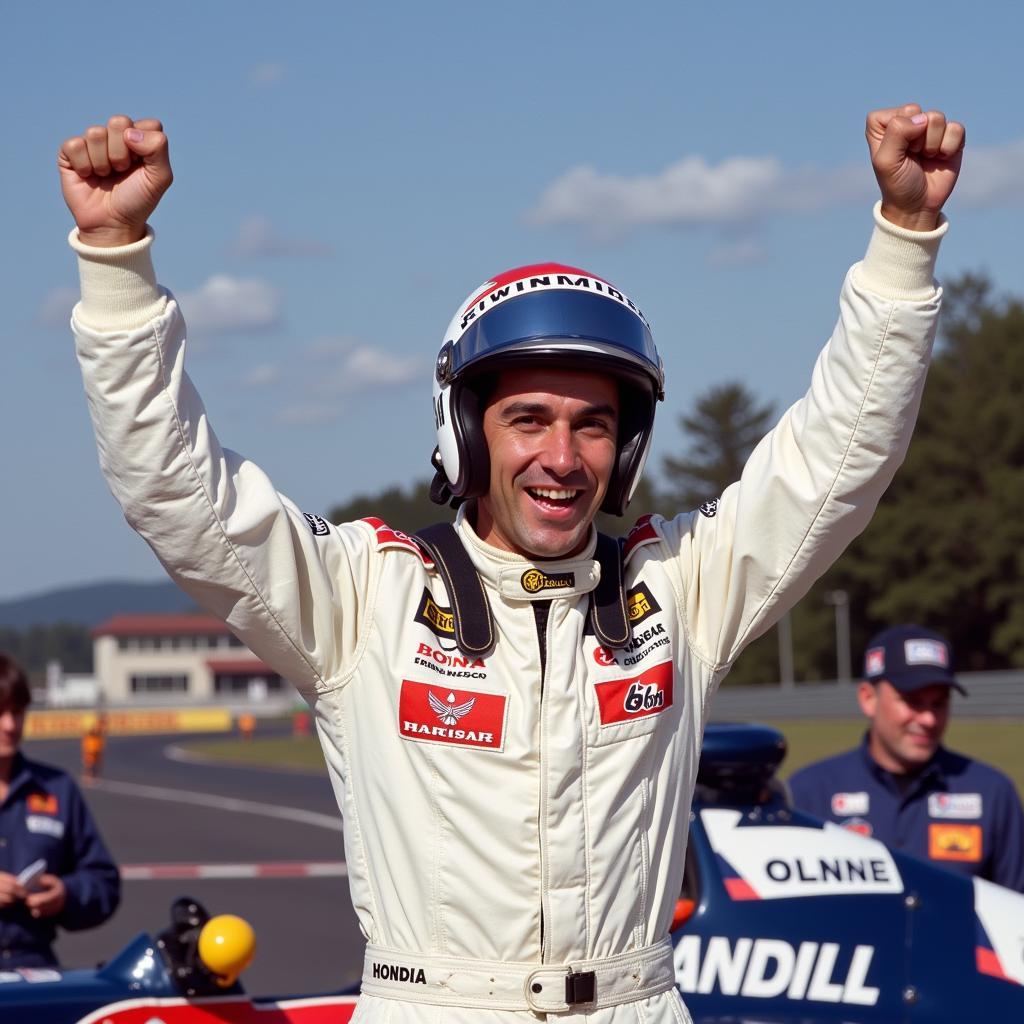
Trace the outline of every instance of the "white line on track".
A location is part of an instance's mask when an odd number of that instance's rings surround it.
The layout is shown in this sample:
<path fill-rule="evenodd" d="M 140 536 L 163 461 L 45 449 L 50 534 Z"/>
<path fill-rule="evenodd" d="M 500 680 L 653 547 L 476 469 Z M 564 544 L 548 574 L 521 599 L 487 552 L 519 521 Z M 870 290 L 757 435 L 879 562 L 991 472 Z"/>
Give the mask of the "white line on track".
<path fill-rule="evenodd" d="M 120 872 L 123 879 L 135 881 L 146 880 L 189 879 L 291 878 L 347 877 L 347 865 L 342 861 L 323 862 L 286 862 L 199 864 L 179 863 L 132 864 L 121 865 Z"/>
<path fill-rule="evenodd" d="M 337 832 L 342 832 L 342 823 L 338 817 L 311 811 L 247 800 L 112 780 L 102 779 L 95 781 L 89 789 L 159 800 L 204 806 L 226 811 L 251 814 L 303 823 Z"/>

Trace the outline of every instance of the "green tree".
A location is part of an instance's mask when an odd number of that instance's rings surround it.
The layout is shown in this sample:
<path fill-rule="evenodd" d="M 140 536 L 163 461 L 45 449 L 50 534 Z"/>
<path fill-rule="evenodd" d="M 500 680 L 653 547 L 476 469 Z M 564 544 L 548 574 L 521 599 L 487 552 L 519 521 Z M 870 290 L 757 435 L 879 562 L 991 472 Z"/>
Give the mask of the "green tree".
<path fill-rule="evenodd" d="M 942 341 L 927 382 L 918 423 L 908 456 L 868 529 L 836 567 L 838 575 L 859 593 L 868 630 L 911 619 L 946 633 L 952 641 L 959 669 L 1024 667 L 1024 403 L 1024 305 L 1018 300 L 995 301 L 985 278 L 967 274 L 947 286 Z"/>
<path fill-rule="evenodd" d="M 455 513 L 452 509 L 434 504 L 430 498 L 430 486 L 428 481 L 420 481 L 411 485 L 408 490 L 397 486 L 389 488 L 375 495 L 357 495 L 344 504 L 333 507 L 328 514 L 328 518 L 335 523 L 347 522 L 372 516 L 381 519 L 391 527 L 409 533 L 434 522 L 454 520 Z"/>
<path fill-rule="evenodd" d="M 743 466 L 756 445 L 774 423 L 774 410 L 770 404 L 759 404 L 756 398 L 742 383 L 733 381 L 713 386 L 698 396 L 693 414 L 679 416 L 679 424 L 688 447 L 682 458 L 665 457 L 664 464 L 666 502 L 678 509 L 691 509 L 711 498 L 717 497 L 731 483 L 739 479 Z"/>
<path fill-rule="evenodd" d="M 1019 300 L 994 300 L 988 280 L 970 273 L 946 285 L 941 338 L 926 385 L 914 437 L 906 459 L 866 530 L 793 611 L 796 678 L 807 680 L 835 678 L 836 664 L 833 611 L 823 603 L 827 590 L 844 589 L 849 596 L 854 675 L 858 674 L 861 653 L 873 632 L 899 622 L 915 621 L 949 636 L 960 671 L 1024 667 L 1024 405 L 1024 307 Z M 765 661 L 766 643 L 761 640 L 740 658 L 730 680 L 751 681 Z"/>

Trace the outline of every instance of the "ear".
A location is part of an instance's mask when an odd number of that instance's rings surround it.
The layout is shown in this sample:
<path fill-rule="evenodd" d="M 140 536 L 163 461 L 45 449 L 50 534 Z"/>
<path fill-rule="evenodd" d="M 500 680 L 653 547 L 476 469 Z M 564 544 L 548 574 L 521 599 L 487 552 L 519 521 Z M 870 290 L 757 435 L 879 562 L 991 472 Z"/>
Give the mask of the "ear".
<path fill-rule="evenodd" d="M 877 710 L 878 694 L 876 685 L 866 681 L 863 681 L 858 685 L 857 696 L 858 703 L 863 714 L 869 719 L 873 719 Z"/>

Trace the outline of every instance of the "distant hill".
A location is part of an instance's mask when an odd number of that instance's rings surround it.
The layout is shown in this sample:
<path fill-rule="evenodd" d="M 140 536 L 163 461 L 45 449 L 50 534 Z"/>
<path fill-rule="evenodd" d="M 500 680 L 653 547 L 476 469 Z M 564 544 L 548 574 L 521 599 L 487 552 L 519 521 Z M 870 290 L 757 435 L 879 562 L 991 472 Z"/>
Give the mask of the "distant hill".
<path fill-rule="evenodd" d="M 0 627 L 24 629 L 34 626 L 46 626 L 64 622 L 92 628 L 118 613 L 161 613 L 188 612 L 196 610 L 195 603 L 170 581 L 146 583 L 112 581 L 57 589 L 36 595 L 0 601 Z"/>

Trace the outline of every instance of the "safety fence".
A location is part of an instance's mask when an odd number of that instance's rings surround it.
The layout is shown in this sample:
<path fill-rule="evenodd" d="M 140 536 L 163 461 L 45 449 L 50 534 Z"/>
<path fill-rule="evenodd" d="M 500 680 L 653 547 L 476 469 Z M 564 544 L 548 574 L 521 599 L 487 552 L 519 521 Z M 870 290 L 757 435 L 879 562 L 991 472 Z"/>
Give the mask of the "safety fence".
<path fill-rule="evenodd" d="M 856 682 L 832 682 L 821 683 L 773 684 L 757 686 L 722 686 L 713 702 L 711 718 L 715 721 L 746 721 L 775 718 L 839 718 L 859 716 L 856 698 Z M 999 717 L 1024 719 L 1024 671 L 1008 672 L 961 673 L 956 677 L 968 692 L 967 698 L 954 692 L 954 710 L 957 717 Z"/>

